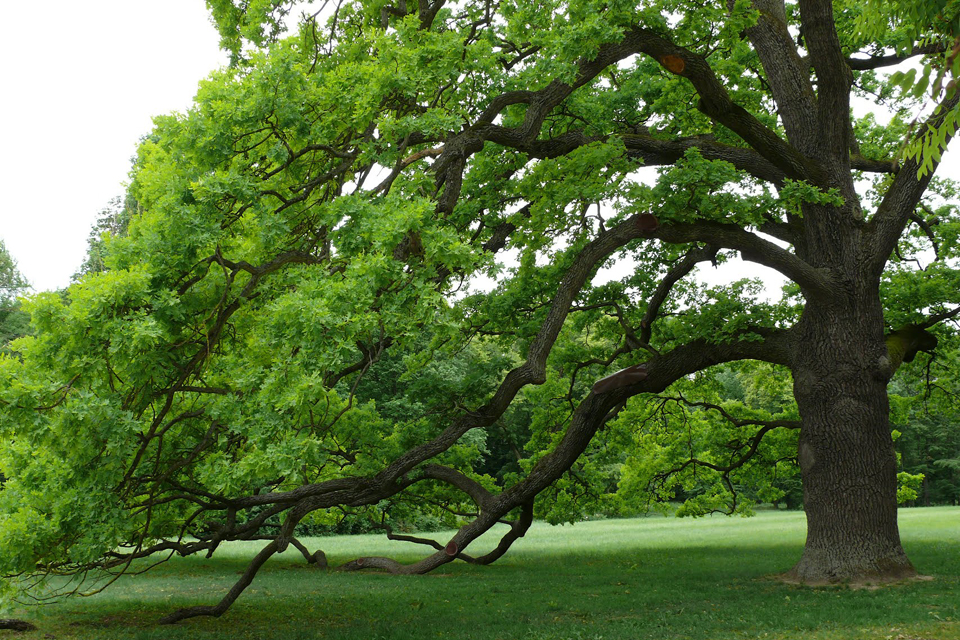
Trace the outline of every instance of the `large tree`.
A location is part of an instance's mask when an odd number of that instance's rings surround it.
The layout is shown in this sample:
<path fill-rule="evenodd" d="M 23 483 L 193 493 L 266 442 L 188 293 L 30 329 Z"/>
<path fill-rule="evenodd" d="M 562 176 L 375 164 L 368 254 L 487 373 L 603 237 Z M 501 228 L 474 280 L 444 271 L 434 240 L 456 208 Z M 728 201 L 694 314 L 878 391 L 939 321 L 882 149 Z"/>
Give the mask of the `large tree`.
<path fill-rule="evenodd" d="M 745 464 L 777 432 L 797 433 L 809 537 L 791 576 L 804 582 L 898 579 L 916 574 L 900 545 L 887 385 L 899 365 L 937 344 L 930 329 L 957 312 L 957 216 L 930 189 L 939 156 L 897 160 L 916 113 L 898 110 L 886 126 L 851 111 L 853 96 L 911 110 L 920 106 L 895 95 L 876 69 L 947 50 L 918 45 L 892 54 L 888 44 L 938 33 L 935 25 L 917 32 L 893 19 L 872 39 L 853 27 L 859 6 L 846 0 L 741 0 L 711 3 L 567 1 L 537 3 L 344 1 L 304 20 L 297 35 L 277 40 L 288 2 L 209 2 L 236 64 L 206 80 L 188 114 L 160 118 L 139 151 L 130 195 L 140 206 L 126 237 L 107 239 L 104 268 L 71 287 L 68 303 L 51 294 L 29 303 L 37 335 L 17 343 L 23 359 L 0 360 L 0 468 L 10 478 L 0 496 L 0 570 L 9 575 L 122 571 L 153 554 L 213 552 L 224 541 L 262 539 L 265 546 L 220 604 L 176 611 L 166 621 L 225 611 L 270 557 L 292 545 L 314 558 L 295 537 L 298 525 L 368 508 L 389 514 L 430 504 L 457 514 L 462 527 L 431 555 L 409 566 L 384 558 L 360 558 L 347 565 L 421 574 L 458 558 L 486 564 L 501 556 L 531 523 L 537 497 L 570 471 L 599 431 L 641 412 L 646 399 L 719 364 L 756 359 L 792 381 L 795 420 L 729 416 L 744 434 L 726 473 Z M 781 273 L 791 282 L 775 302 L 747 282 L 708 289 L 691 280 L 696 265 L 736 257 Z M 948 143 L 957 95 L 951 92 L 924 119 Z M 478 558 L 465 554 L 471 542 L 507 518 L 511 524 L 497 549 Z M 520 461 L 497 478 L 482 474 L 484 451 L 514 449 Z M 511 413 L 522 397 L 528 421 Z M 372 380 L 387 392 L 364 395 Z M 484 293 L 482 275 L 499 283 Z"/>

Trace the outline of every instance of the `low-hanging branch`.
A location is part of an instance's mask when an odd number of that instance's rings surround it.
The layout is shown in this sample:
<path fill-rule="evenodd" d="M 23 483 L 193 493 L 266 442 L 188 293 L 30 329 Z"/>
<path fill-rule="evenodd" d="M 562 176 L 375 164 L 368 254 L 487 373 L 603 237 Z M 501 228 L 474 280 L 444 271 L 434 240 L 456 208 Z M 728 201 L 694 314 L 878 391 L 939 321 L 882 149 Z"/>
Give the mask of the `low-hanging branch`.
<path fill-rule="evenodd" d="M 540 331 L 540 338 L 531 344 L 526 363 L 507 374 L 500 388 L 486 406 L 459 419 L 439 436 L 408 451 L 374 477 L 343 478 L 279 493 L 263 494 L 228 500 L 231 510 L 272 504 L 288 513 L 281 532 L 254 560 L 239 582 L 218 605 L 188 608 L 166 617 L 165 622 L 173 622 L 198 615 L 220 615 L 248 584 L 265 559 L 289 545 L 295 524 L 310 512 L 339 505 L 375 504 L 392 496 L 414 483 L 430 478 L 452 483 L 476 500 L 481 511 L 473 521 L 463 526 L 441 550 L 412 565 L 402 565 L 394 561 L 357 559 L 355 568 L 378 568 L 399 573 L 426 573 L 454 559 L 474 540 L 500 521 L 512 510 L 532 502 L 533 498 L 563 474 L 586 447 L 596 430 L 616 413 L 611 411 L 631 396 L 640 393 L 661 391 L 677 379 L 718 363 L 747 358 L 783 363 L 789 360 L 791 336 L 787 331 L 765 331 L 763 341 L 753 339 L 721 344 L 698 342 L 683 346 L 648 361 L 649 376 L 641 382 L 603 394 L 591 394 L 576 408 L 566 433 L 552 453 L 542 458 L 520 482 L 494 496 L 462 473 L 429 464 L 422 473 L 408 479 L 407 475 L 418 465 L 450 447 L 468 430 L 492 424 L 510 404 L 505 394 L 515 394 L 521 387 L 539 381 L 528 373 L 517 373 L 541 367 L 572 303 L 574 292 L 579 289 L 592 269 L 587 266 L 597 263 L 633 234 L 629 220 L 595 241 L 594 250 L 584 250 L 572 266 Z M 477 562 L 491 562 L 502 555 L 529 525 L 523 516 L 511 528 L 493 553 L 477 558 Z M 233 539 L 225 532 L 220 532 L 219 539 Z"/>

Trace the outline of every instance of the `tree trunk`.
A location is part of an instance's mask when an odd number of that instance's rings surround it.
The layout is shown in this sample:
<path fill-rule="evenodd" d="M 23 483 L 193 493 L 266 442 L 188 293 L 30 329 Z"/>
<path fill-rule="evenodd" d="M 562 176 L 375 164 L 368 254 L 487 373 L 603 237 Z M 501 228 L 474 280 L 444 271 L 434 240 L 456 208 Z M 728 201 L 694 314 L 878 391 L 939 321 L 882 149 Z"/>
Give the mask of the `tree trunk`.
<path fill-rule="evenodd" d="M 890 374 L 883 337 L 883 318 L 878 295 L 842 295 L 827 303 L 808 303 L 799 327 L 801 339 L 794 374 L 794 388 L 802 421 L 799 449 L 808 531 L 803 556 L 787 577 L 811 584 L 891 581 L 917 575 L 901 547 L 897 521 L 897 467 L 889 423 L 887 385 Z"/>

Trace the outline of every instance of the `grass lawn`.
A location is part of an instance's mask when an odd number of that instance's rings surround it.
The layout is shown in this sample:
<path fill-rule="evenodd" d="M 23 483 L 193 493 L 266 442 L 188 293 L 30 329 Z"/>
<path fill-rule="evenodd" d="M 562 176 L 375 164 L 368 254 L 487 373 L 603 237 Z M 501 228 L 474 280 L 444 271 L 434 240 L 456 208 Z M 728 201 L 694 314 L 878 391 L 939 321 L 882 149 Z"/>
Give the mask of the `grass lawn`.
<path fill-rule="evenodd" d="M 156 626 L 156 619 L 180 606 L 218 602 L 259 546 L 245 543 L 222 548 L 216 559 L 178 558 L 143 575 L 125 577 L 99 595 L 17 613 L 39 626 L 39 631 L 21 634 L 0 630 L 0 638 L 195 639 L 268 639 L 301 640 L 318 638 L 370 640 L 445 638 L 488 640 L 701 639 L 756 638 L 822 640 L 960 640 L 960 508 L 902 509 L 899 522 L 905 548 L 920 571 L 934 579 L 878 589 L 807 588 L 784 585 L 766 577 L 789 568 L 799 558 L 806 526 L 802 512 L 763 512 L 751 519 L 716 517 L 693 520 L 655 517 L 631 520 L 606 520 L 561 527 L 538 524 L 500 561 L 485 568 L 454 562 L 425 577 L 328 572 L 310 568 L 293 549 L 269 562 L 244 594 L 222 618 L 194 618 L 173 626 Z M 369 535 L 305 540 L 309 549 L 322 548 L 334 566 L 363 554 L 420 557 L 426 548 Z M 495 540 L 471 544 L 474 553 Z"/>

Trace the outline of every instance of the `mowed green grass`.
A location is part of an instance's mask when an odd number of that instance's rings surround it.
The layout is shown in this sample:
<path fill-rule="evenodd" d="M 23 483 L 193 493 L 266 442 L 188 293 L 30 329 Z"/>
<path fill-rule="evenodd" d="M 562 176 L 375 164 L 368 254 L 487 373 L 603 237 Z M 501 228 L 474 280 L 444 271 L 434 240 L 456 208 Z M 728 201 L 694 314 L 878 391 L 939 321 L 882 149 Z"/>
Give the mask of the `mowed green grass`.
<path fill-rule="evenodd" d="M 715 517 L 693 520 L 655 517 L 629 520 L 605 520 L 560 527 L 538 524 L 499 562 L 482 568 L 456 561 L 424 577 L 326 571 L 310 568 L 293 549 L 269 562 L 245 593 L 221 619 L 195 618 L 173 626 L 156 626 L 157 618 L 181 606 L 215 603 L 236 579 L 259 545 L 236 544 L 223 548 L 216 559 L 177 558 L 143 575 L 125 577 L 99 595 L 17 613 L 40 627 L 18 638 L 175 639 L 347 639 L 368 640 L 446 638 L 487 640 L 700 639 L 753 638 L 843 640 L 853 639 L 950 640 L 960 639 L 960 508 L 903 509 L 899 519 L 904 545 L 919 570 L 934 579 L 874 589 L 808 588 L 782 584 L 768 577 L 789 568 L 799 557 L 806 530 L 802 512 L 762 512 L 754 519 Z M 335 566 L 361 555 L 388 555 L 412 560 L 422 556 L 425 548 L 370 535 L 305 540 L 311 549 L 322 548 Z M 493 538 L 470 545 L 475 554 L 496 544 Z"/>

